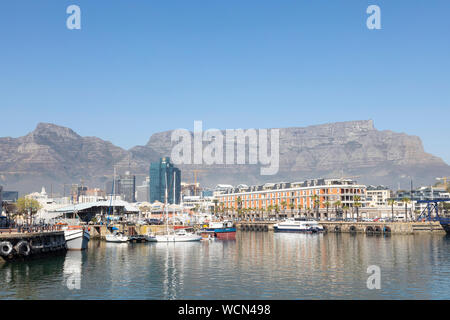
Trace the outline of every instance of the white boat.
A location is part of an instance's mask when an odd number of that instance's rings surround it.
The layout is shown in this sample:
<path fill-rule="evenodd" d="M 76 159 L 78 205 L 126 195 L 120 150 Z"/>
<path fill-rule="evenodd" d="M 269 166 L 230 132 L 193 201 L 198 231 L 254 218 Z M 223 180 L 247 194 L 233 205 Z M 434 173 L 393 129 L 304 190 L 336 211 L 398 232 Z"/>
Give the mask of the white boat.
<path fill-rule="evenodd" d="M 150 233 L 146 235 L 145 234 L 145 238 L 147 242 L 156 242 L 157 240 L 156 241 L 156 236 L 154 234 Z"/>
<path fill-rule="evenodd" d="M 116 233 L 107 234 L 106 236 L 106 240 L 107 242 L 122 243 L 126 242 L 129 240 L 128 236 L 124 235 L 123 233 L 118 232 Z"/>
<path fill-rule="evenodd" d="M 155 237 L 157 242 L 183 242 L 198 241 L 202 240 L 202 236 L 192 233 L 186 232 L 186 230 L 184 229 L 180 229 L 175 232 L 175 233 L 171 234 L 157 235 Z"/>
<path fill-rule="evenodd" d="M 314 233 L 323 231 L 323 226 L 319 225 L 317 221 L 313 220 L 301 220 L 293 219 L 291 218 L 276 224 L 274 224 L 273 229 L 274 227 L 274 232 L 310 232 Z"/>
<path fill-rule="evenodd" d="M 88 228 L 82 226 L 78 226 L 74 225 L 75 226 L 67 226 L 63 227 L 67 250 L 84 250 L 87 248 L 90 238 L 90 234 Z"/>

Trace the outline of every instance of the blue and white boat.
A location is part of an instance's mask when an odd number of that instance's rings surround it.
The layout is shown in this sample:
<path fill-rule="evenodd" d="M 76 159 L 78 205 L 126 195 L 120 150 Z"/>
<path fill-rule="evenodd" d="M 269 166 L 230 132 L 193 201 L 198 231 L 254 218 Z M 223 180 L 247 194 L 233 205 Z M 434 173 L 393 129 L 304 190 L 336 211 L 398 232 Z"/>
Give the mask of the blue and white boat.
<path fill-rule="evenodd" d="M 203 238 L 212 238 L 224 240 L 230 240 L 235 239 L 236 235 L 236 227 L 235 227 L 233 222 L 231 221 L 220 221 L 218 222 L 210 222 L 209 226 L 202 231 L 202 234 Z"/>
<path fill-rule="evenodd" d="M 323 226 L 319 225 L 317 221 L 313 220 L 305 220 L 289 218 L 279 223 L 273 225 L 274 232 L 302 232 L 315 233 L 323 231 Z"/>

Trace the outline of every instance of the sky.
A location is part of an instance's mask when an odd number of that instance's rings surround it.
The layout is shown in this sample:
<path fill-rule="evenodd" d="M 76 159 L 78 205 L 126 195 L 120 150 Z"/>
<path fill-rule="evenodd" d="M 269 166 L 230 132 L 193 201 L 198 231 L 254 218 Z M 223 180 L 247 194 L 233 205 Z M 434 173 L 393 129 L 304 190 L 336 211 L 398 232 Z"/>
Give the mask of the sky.
<path fill-rule="evenodd" d="M 3 2 L 0 6 L 0 136 L 20 137 L 33 130 L 39 122 L 48 122 L 69 127 L 82 136 L 97 136 L 124 148 L 146 144 L 152 133 L 178 128 L 193 130 L 193 120 L 203 120 L 203 129 L 298 127 L 340 121 L 373 119 L 376 129 L 403 132 L 421 137 L 426 151 L 435 154 L 450 164 L 450 141 L 447 127 L 450 120 L 450 1 L 360 0 L 190 0 L 115 0 L 111 1 L 101 0 L 16 0 Z M 70 30 L 66 27 L 67 7 L 74 4 L 81 8 L 81 30 Z M 369 30 L 366 25 L 368 5 L 377 4 L 381 10 L 381 30 Z"/>

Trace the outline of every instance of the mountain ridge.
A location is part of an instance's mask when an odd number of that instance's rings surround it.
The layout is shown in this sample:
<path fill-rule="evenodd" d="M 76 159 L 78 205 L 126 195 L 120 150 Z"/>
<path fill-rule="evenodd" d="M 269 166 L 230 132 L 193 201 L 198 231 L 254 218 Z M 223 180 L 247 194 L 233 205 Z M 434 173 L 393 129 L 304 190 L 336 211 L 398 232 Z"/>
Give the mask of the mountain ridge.
<path fill-rule="evenodd" d="M 394 186 L 399 182 L 403 185 L 409 185 L 408 175 L 412 177 L 416 184 L 430 184 L 437 176 L 450 175 L 450 166 L 440 158 L 425 151 L 420 137 L 387 130 L 376 130 L 373 120 L 358 120 L 299 127 L 278 128 L 280 133 L 279 174 L 272 176 L 260 176 L 260 165 L 178 165 L 182 171 L 183 181 L 192 182 L 193 170 L 200 168 L 206 170 L 197 178 L 203 185 L 212 186 L 219 183 L 236 184 L 242 183 L 251 184 L 280 181 L 289 181 L 325 177 L 338 177 L 342 175 L 359 176 L 357 180 L 362 183 L 371 184 L 382 184 Z M 0 185 L 9 190 L 18 190 L 24 193 L 39 190 L 41 186 L 51 187 L 56 192 L 63 193 L 64 184 L 78 183 L 82 180 L 85 185 L 103 188 L 107 180 L 111 179 L 114 165 L 118 166 L 120 172 L 128 170 L 138 175 L 138 180 L 143 180 L 148 173 L 150 162 L 156 161 L 163 156 L 170 156 L 173 145 L 171 141 L 172 130 L 165 131 L 152 134 L 144 146 L 136 146 L 126 150 L 95 136 L 82 137 L 70 128 L 48 123 L 38 123 L 35 129 L 26 135 L 18 138 L 5 137 L 0 139 Z"/>

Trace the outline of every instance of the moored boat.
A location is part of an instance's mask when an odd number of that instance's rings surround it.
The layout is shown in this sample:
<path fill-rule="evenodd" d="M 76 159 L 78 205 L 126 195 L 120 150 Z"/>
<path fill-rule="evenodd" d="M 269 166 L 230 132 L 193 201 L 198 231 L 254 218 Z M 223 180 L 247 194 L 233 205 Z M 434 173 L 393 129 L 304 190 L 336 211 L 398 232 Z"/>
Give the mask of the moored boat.
<path fill-rule="evenodd" d="M 307 220 L 293 219 L 291 218 L 276 224 L 275 223 L 273 227 L 275 232 L 300 232 L 315 233 L 323 231 L 323 227 L 319 225 L 317 221 L 311 220 Z"/>
<path fill-rule="evenodd" d="M 197 235 L 193 233 L 188 232 L 184 229 L 179 229 L 174 232 L 174 233 L 170 234 L 170 233 L 162 235 L 156 235 L 155 238 L 157 242 L 185 242 L 198 241 L 202 240 L 202 236 Z"/>
<path fill-rule="evenodd" d="M 69 225 L 62 228 L 64 233 L 66 244 L 68 250 L 83 250 L 87 249 L 90 238 L 89 228 L 79 225 Z"/>
<path fill-rule="evenodd" d="M 209 238 L 213 237 L 217 239 L 224 240 L 231 240 L 235 239 L 236 235 L 236 229 L 232 221 L 223 221 L 219 222 L 210 222 L 208 227 L 203 230 L 201 235 L 205 238 Z"/>
<path fill-rule="evenodd" d="M 107 234 L 105 237 L 107 242 L 119 243 L 123 243 L 128 241 L 129 240 L 128 236 L 127 236 L 120 232 L 115 232 L 113 233 Z"/>
<path fill-rule="evenodd" d="M 439 221 L 442 227 L 446 232 L 448 234 L 450 234 L 450 218 L 446 217 L 441 217 L 440 216 Z"/>

